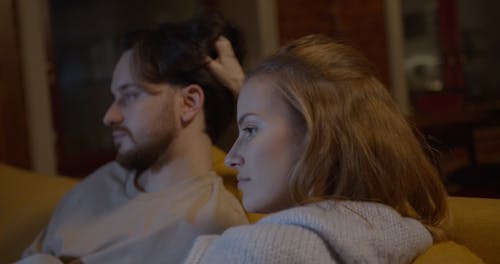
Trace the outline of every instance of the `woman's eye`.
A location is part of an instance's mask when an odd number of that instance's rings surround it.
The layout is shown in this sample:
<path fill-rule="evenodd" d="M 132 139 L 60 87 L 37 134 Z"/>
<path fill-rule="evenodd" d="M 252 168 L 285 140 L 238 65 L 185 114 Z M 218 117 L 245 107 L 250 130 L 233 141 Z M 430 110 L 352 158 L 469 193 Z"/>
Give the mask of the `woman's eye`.
<path fill-rule="evenodd" d="M 254 136 L 257 132 L 257 128 L 255 127 L 246 127 L 242 129 L 242 130 L 244 134 L 244 135 L 249 136 Z"/>

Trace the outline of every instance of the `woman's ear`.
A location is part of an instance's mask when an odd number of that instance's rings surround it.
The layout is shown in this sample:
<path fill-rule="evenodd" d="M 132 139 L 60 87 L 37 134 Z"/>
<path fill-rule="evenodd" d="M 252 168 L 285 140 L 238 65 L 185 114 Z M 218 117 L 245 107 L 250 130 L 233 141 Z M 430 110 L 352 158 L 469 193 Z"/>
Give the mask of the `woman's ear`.
<path fill-rule="evenodd" d="M 182 125 L 184 126 L 190 123 L 196 117 L 199 112 L 203 110 L 204 100 L 204 93 L 202 89 L 199 85 L 191 84 L 181 89 L 182 100 L 181 117 Z"/>

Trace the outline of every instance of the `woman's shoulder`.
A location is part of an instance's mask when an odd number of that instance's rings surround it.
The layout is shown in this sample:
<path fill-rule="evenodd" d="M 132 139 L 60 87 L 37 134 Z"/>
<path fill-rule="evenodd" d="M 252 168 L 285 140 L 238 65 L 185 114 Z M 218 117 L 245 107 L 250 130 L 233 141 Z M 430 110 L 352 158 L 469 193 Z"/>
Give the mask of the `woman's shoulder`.
<path fill-rule="evenodd" d="M 343 201 L 330 200 L 306 205 L 285 210 L 262 219 L 256 226 L 270 224 L 291 226 L 308 230 L 322 239 L 325 245 L 345 259 L 360 261 L 378 259 L 384 262 L 403 262 L 408 261 L 432 245 L 432 237 L 423 224 L 412 218 L 402 216 L 394 209 L 386 205 L 373 202 Z"/>
<path fill-rule="evenodd" d="M 432 238 L 427 230 L 416 220 L 400 216 L 397 212 L 388 206 L 376 203 L 344 201 L 326 201 L 293 208 L 272 214 L 252 225 L 247 225 L 230 228 L 217 238 L 212 240 L 203 257 L 203 263 L 222 263 L 245 259 L 258 260 L 259 263 L 272 263 L 273 259 L 282 261 L 283 256 L 290 257 L 282 263 L 335 263 L 341 260 L 352 262 L 370 262 L 374 260 L 390 263 L 403 263 L 408 262 L 432 244 Z"/>
<path fill-rule="evenodd" d="M 380 203 L 372 202 L 337 200 L 328 200 L 295 207 L 269 215 L 257 222 L 261 224 L 267 223 L 284 224 L 314 224 L 320 222 L 325 222 L 340 223 L 337 221 L 347 220 L 346 224 L 356 224 L 373 226 L 375 224 L 383 224 L 388 220 L 408 222 L 419 222 L 414 219 L 401 216 L 398 212 L 389 206 Z"/>
<path fill-rule="evenodd" d="M 271 214 L 261 219 L 258 223 L 292 224 L 297 223 L 314 223 L 318 221 L 330 221 L 334 219 L 338 220 L 340 218 L 352 220 L 354 218 L 365 219 L 371 215 L 382 216 L 380 215 L 396 217 L 400 215 L 390 207 L 379 203 L 369 202 L 346 201 L 342 200 L 326 200 L 295 207 Z"/>
<path fill-rule="evenodd" d="M 237 226 L 227 229 L 221 236 L 207 236 L 198 238 L 190 252 L 187 263 L 336 263 L 331 257 L 331 251 L 324 246 L 322 238 L 306 229 L 291 225 L 287 225 L 270 223 L 257 223 L 259 224 Z"/>

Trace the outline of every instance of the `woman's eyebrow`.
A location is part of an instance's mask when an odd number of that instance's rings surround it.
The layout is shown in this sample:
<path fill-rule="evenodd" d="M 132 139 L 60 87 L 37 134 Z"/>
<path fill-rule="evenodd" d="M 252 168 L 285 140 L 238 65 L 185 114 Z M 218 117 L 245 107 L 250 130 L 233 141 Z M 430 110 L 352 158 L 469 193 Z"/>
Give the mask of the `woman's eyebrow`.
<path fill-rule="evenodd" d="M 250 116 L 258 116 L 258 114 L 254 113 L 246 113 L 242 115 L 238 120 L 238 125 L 242 126 L 241 125 L 246 118 Z"/>

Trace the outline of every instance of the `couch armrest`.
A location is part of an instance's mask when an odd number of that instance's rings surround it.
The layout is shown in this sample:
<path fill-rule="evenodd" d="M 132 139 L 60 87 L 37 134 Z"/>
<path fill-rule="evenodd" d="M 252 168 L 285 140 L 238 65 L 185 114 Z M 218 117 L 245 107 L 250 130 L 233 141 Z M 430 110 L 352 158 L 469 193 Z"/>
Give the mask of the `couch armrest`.
<path fill-rule="evenodd" d="M 500 260 L 500 199 L 473 198 L 457 197 L 450 197 L 448 200 L 451 214 L 450 225 L 448 232 L 451 240 L 463 245 L 475 253 L 487 263 L 498 263 Z"/>
<path fill-rule="evenodd" d="M 76 179 L 59 176 L 51 176 L 39 174 L 26 170 L 16 168 L 0 163 L 0 263 L 9 263 L 20 258 L 22 251 L 27 248 L 41 230 L 48 222 L 52 213 L 62 196 L 78 182 Z"/>

